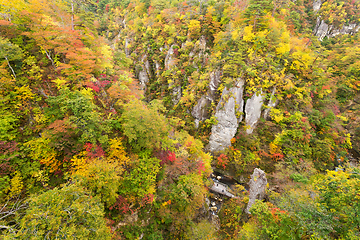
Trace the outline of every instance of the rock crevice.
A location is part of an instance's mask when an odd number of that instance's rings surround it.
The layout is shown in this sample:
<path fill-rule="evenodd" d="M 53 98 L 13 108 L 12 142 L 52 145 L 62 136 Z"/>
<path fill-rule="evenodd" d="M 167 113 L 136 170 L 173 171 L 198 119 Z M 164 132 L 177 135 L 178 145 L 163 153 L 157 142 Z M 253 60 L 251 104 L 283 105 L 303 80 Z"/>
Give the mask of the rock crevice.
<path fill-rule="evenodd" d="M 231 145 L 231 140 L 236 134 L 239 123 L 242 121 L 243 117 L 242 111 L 244 102 L 243 99 L 243 94 L 245 81 L 239 78 L 235 86 L 229 89 L 226 88 L 223 90 L 221 98 L 217 106 L 215 116 L 218 122 L 217 124 L 212 126 L 211 134 L 208 147 L 209 151 L 213 152 L 220 151 Z"/>

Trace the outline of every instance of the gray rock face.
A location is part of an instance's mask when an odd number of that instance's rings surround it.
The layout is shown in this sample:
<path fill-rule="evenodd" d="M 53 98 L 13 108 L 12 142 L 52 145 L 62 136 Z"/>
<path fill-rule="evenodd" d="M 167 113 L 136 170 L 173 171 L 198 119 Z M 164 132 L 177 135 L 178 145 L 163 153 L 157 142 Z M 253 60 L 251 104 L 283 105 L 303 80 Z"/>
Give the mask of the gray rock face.
<path fill-rule="evenodd" d="M 195 45 L 194 47 L 189 54 L 190 57 L 194 57 L 198 51 L 198 57 L 202 57 L 204 55 L 206 48 L 206 44 L 207 44 L 205 36 L 201 36 L 198 41 Z M 191 42 L 191 39 L 186 40 Z M 184 45 L 185 47 L 185 44 Z"/>
<path fill-rule="evenodd" d="M 215 125 L 213 125 L 209 142 L 208 149 L 212 152 L 220 151 L 231 145 L 231 139 L 235 136 L 239 123 L 243 120 L 242 111 L 244 102 L 243 99 L 244 80 L 240 79 L 234 87 L 228 90 L 227 88 L 224 89 L 219 103 L 216 110 L 215 116 L 219 122 Z"/>
<path fill-rule="evenodd" d="M 116 226 L 115 229 L 115 230 L 122 226 L 124 226 L 128 225 L 133 224 L 138 221 L 138 213 L 136 210 L 134 213 L 125 215 L 124 220 L 119 222 Z"/>
<path fill-rule="evenodd" d="M 126 57 L 129 57 L 130 55 L 129 43 L 131 40 L 130 41 L 127 37 L 125 40 L 125 51 Z"/>
<path fill-rule="evenodd" d="M 325 21 L 320 19 L 318 16 L 316 26 L 314 31 L 314 35 L 317 36 L 320 41 L 322 41 L 324 37 L 325 37 L 329 34 L 330 28 L 329 30 L 329 25 L 326 24 Z"/>
<path fill-rule="evenodd" d="M 246 130 L 247 134 L 251 134 L 255 128 L 256 124 L 260 118 L 261 114 L 261 110 L 265 96 L 263 94 L 261 90 L 259 94 L 254 93 L 252 97 L 251 98 L 247 100 L 245 107 L 245 121 L 247 128 Z"/>
<path fill-rule="evenodd" d="M 355 24 L 350 24 L 346 26 L 344 25 L 341 30 L 334 30 L 330 33 L 329 37 L 335 37 L 336 35 L 345 34 L 353 34 L 359 31 L 360 27 Z"/>
<path fill-rule="evenodd" d="M 263 115 L 265 120 L 269 119 L 269 114 L 271 109 L 277 105 L 278 101 L 275 97 L 276 88 L 274 87 L 272 91 L 272 93 L 270 97 L 270 99 L 267 105 L 267 107 L 264 111 L 264 114 Z"/>
<path fill-rule="evenodd" d="M 177 87 L 173 87 L 172 92 L 173 98 L 172 96 L 172 101 L 175 106 L 180 100 L 181 98 L 181 92 L 182 94 L 181 87 L 182 86 L 175 86 Z"/>
<path fill-rule="evenodd" d="M 249 188 L 250 186 L 249 193 L 249 201 L 247 206 L 245 210 L 246 213 L 251 214 L 249 210 L 250 210 L 251 206 L 254 204 L 256 199 L 260 200 L 264 199 L 266 194 L 265 192 L 267 184 L 267 180 L 266 177 L 265 172 L 260 169 L 256 168 L 255 168 L 253 173 L 249 182 Z"/>
<path fill-rule="evenodd" d="M 209 95 L 210 99 L 214 99 L 214 97 L 221 81 L 221 71 L 217 70 L 215 71 L 210 73 L 209 91 Z"/>
<path fill-rule="evenodd" d="M 318 17 L 314 31 L 314 35 L 317 36 L 320 41 L 321 41 L 326 37 L 334 37 L 341 34 L 353 34 L 359 31 L 360 30 L 360 26 L 358 26 L 355 24 L 350 24 L 346 26 L 344 25 L 341 29 L 337 29 L 333 27 L 335 26 L 329 25 L 323 20 L 319 17 Z M 320 9 L 322 4 L 322 0 L 314 0 L 313 5 L 313 10 L 317 13 Z"/>
<path fill-rule="evenodd" d="M 191 113 L 194 118 L 195 118 L 195 123 L 197 129 L 199 122 L 204 120 L 208 118 L 208 114 L 207 109 L 210 105 L 213 100 L 214 100 L 216 92 L 221 81 L 221 71 L 217 70 L 215 71 L 210 73 L 209 90 L 206 95 L 201 97 L 198 102 L 192 110 Z"/>
<path fill-rule="evenodd" d="M 218 215 L 210 215 L 210 222 L 213 226 L 216 231 L 219 231 L 221 226 L 221 223 L 219 218 Z"/>
<path fill-rule="evenodd" d="M 160 75 L 160 63 L 157 61 L 155 61 L 155 72 L 157 77 L 161 76 Z"/>
<path fill-rule="evenodd" d="M 199 121 L 202 121 L 208 118 L 207 108 L 211 102 L 211 100 L 206 96 L 202 96 L 195 107 L 193 108 L 191 113 L 193 117 Z"/>
<path fill-rule="evenodd" d="M 151 67 L 149 62 L 147 59 L 147 55 L 144 55 L 141 59 L 140 61 L 143 63 L 142 68 L 139 72 L 138 74 L 139 84 L 141 90 L 146 90 L 146 85 L 149 81 L 149 77 L 151 72 Z"/>
<path fill-rule="evenodd" d="M 320 10 L 322 3 L 322 1 L 320 0 L 315 0 L 313 3 L 313 8 L 314 12 L 318 12 L 316 11 Z"/>
<path fill-rule="evenodd" d="M 165 69 L 165 70 L 169 70 L 174 64 L 175 66 L 175 60 L 173 56 L 174 54 L 174 45 L 171 45 L 169 49 L 165 58 L 165 63 L 164 61 Z"/>
<path fill-rule="evenodd" d="M 326 24 L 325 21 L 320 19 L 320 17 L 317 18 L 317 23 L 314 31 L 314 35 L 317 36 L 320 41 L 321 41 L 326 37 L 331 38 L 329 37 L 334 37 L 341 34 L 353 34 L 359 31 L 360 27 L 355 24 L 350 24 L 346 26 L 345 25 L 340 29 L 336 29 L 331 25 Z"/>
<path fill-rule="evenodd" d="M 199 47 L 200 53 L 204 54 L 203 53 L 205 52 L 206 48 L 206 44 L 207 44 L 205 36 L 202 35 L 199 40 Z"/>

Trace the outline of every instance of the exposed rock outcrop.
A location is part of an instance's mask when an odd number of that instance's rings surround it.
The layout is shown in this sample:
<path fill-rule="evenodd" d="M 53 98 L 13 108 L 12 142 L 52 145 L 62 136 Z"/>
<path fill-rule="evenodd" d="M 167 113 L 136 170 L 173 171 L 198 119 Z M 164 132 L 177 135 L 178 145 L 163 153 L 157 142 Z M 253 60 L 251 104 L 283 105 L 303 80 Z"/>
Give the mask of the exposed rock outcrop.
<path fill-rule="evenodd" d="M 235 86 L 229 89 L 225 88 L 222 93 L 221 99 L 217 106 L 215 116 L 219 122 L 212 127 L 211 134 L 208 146 L 208 150 L 212 152 L 220 151 L 231 145 L 231 140 L 236 134 L 239 123 L 243 118 L 242 111 L 244 102 L 243 99 L 243 93 L 245 80 L 239 79 Z"/>
<path fill-rule="evenodd" d="M 263 115 L 265 120 L 269 119 L 269 115 L 272 108 L 273 108 L 277 105 L 278 101 L 275 97 L 276 89 L 275 87 L 274 87 L 271 94 L 269 101 L 267 105 L 267 107 L 264 111 L 264 114 Z"/>
<path fill-rule="evenodd" d="M 326 37 L 331 38 L 329 37 L 334 37 L 341 34 L 353 34 L 359 31 L 360 30 L 360 26 L 358 26 L 355 24 L 344 25 L 341 29 L 336 28 L 332 25 L 328 25 L 325 21 L 320 18 L 322 17 L 318 17 L 314 31 L 314 35 L 317 36 L 320 41 L 321 41 Z M 313 8 L 314 12 L 318 12 L 321 8 L 322 2 L 321 0 L 315 0 L 313 3 Z"/>
<path fill-rule="evenodd" d="M 171 45 L 166 55 L 164 64 L 165 66 L 165 70 L 169 70 L 174 64 L 175 66 L 175 60 L 173 56 L 174 54 L 174 45 Z"/>
<path fill-rule="evenodd" d="M 255 128 L 256 124 L 260 118 L 261 114 L 261 111 L 263 103 L 265 96 L 261 89 L 260 93 L 254 93 L 252 97 L 246 101 L 245 110 L 245 121 L 247 129 L 246 130 L 247 134 L 251 134 Z"/>
<path fill-rule="evenodd" d="M 197 129 L 199 122 L 209 118 L 207 109 L 210 105 L 212 101 L 214 101 L 216 93 L 217 90 L 221 81 L 221 71 L 217 70 L 212 72 L 211 71 L 209 78 L 209 89 L 207 93 L 207 95 L 201 97 L 198 102 L 194 107 L 191 112 L 192 115 L 195 119 L 195 123 Z"/>
<path fill-rule="evenodd" d="M 199 100 L 198 102 L 192 110 L 191 113 L 194 118 L 195 118 L 195 123 L 197 129 L 199 122 L 204 120 L 208 118 L 208 114 L 207 107 L 210 105 L 211 101 L 207 96 L 202 96 Z"/>
<path fill-rule="evenodd" d="M 127 37 L 125 40 L 125 46 L 124 50 L 125 50 L 126 57 L 129 57 L 130 55 L 129 43 L 131 40 L 130 41 Z"/>
<path fill-rule="evenodd" d="M 318 16 L 316 26 L 314 31 L 314 35 L 317 36 L 320 41 L 321 41 L 326 37 L 331 38 L 329 37 L 334 37 L 341 34 L 353 34 L 359 31 L 360 27 L 355 24 L 344 25 L 341 29 L 337 29 L 335 28 L 331 25 L 326 24 L 324 20 L 321 20 Z"/>
<path fill-rule="evenodd" d="M 267 184 L 267 180 L 266 177 L 265 172 L 260 169 L 256 168 L 255 168 L 253 173 L 249 182 L 249 201 L 247 206 L 245 210 L 246 213 L 251 214 L 249 210 L 250 210 L 251 206 L 254 204 L 256 199 L 260 200 L 264 199 L 266 194 L 265 192 Z"/>
<path fill-rule="evenodd" d="M 128 225 L 131 225 L 138 221 L 139 217 L 138 218 L 138 213 L 136 210 L 134 213 L 125 215 L 124 219 L 118 223 L 114 229 L 113 229 L 114 231 L 120 227 Z"/>
<path fill-rule="evenodd" d="M 214 180 L 214 184 L 211 186 L 210 190 L 217 193 L 221 195 L 223 195 L 230 198 L 235 198 L 236 196 L 232 194 L 229 190 L 228 186 L 227 185 L 220 182 L 215 182 Z"/>
<path fill-rule="evenodd" d="M 219 85 L 221 81 L 221 71 L 217 70 L 210 73 L 209 91 L 208 94 L 210 99 L 213 100 L 214 100 L 216 92 L 218 89 Z"/>
<path fill-rule="evenodd" d="M 140 89 L 145 90 L 146 90 L 146 85 L 149 81 L 149 77 L 151 73 L 151 67 L 149 62 L 147 58 L 147 57 L 146 53 L 141 59 L 140 61 L 143 65 L 142 64 L 142 69 L 139 71 L 138 76 L 139 81 Z"/>
<path fill-rule="evenodd" d="M 313 8 L 314 12 L 316 12 L 320 10 L 322 3 L 322 1 L 320 0 L 315 0 L 313 3 Z"/>
<path fill-rule="evenodd" d="M 173 98 L 172 96 L 172 101 L 175 106 L 179 101 L 180 101 L 182 92 L 181 86 L 175 86 L 174 88 L 173 86 L 172 92 Z"/>

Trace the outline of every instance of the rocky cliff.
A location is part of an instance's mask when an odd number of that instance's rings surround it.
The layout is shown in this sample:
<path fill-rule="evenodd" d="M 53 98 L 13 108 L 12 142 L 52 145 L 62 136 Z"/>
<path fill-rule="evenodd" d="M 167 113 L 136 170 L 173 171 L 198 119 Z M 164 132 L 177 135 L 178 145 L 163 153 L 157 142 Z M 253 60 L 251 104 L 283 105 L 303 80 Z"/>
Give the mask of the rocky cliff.
<path fill-rule="evenodd" d="M 338 24 L 332 24 L 326 23 L 328 22 L 323 19 L 327 17 L 324 13 L 321 12 L 322 8 L 322 4 L 325 3 L 321 0 L 315 0 L 313 4 L 313 10 L 317 15 L 316 23 L 313 34 L 316 35 L 321 42 L 325 37 L 329 38 L 334 37 L 338 35 L 345 34 L 353 34 L 359 31 L 360 27 L 358 23 L 357 24 L 358 20 L 348 21 L 344 21 L 344 19 L 341 20 L 345 22 L 346 23 Z M 346 11 L 342 11 L 340 16 L 335 16 L 340 18 L 342 17 L 346 17 Z M 330 16 L 331 20 L 334 17 Z M 331 12 L 330 13 L 326 12 L 326 14 L 330 14 Z M 342 7 L 342 5 L 337 5 L 339 6 Z"/>

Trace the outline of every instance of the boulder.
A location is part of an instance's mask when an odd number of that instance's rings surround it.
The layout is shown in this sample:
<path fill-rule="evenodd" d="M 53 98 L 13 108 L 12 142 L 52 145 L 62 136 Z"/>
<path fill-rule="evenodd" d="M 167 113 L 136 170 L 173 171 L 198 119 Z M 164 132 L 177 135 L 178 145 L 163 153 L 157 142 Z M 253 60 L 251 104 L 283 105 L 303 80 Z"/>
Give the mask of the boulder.
<path fill-rule="evenodd" d="M 265 191 L 267 186 L 267 181 L 265 172 L 260 169 L 256 168 L 255 168 L 253 173 L 249 182 L 249 201 L 247 206 L 245 210 L 246 213 L 251 214 L 249 210 L 250 210 L 251 206 L 254 204 L 256 199 L 260 200 L 264 199 L 266 195 Z"/>

